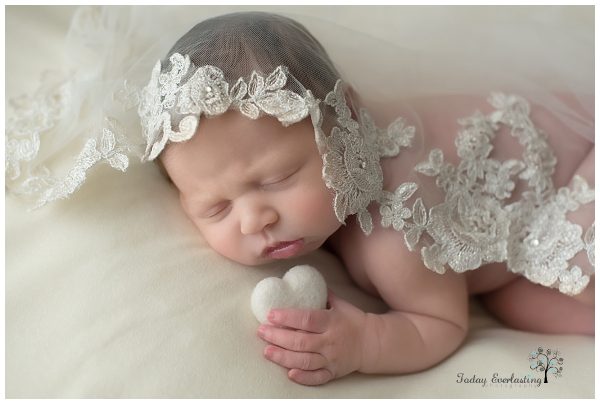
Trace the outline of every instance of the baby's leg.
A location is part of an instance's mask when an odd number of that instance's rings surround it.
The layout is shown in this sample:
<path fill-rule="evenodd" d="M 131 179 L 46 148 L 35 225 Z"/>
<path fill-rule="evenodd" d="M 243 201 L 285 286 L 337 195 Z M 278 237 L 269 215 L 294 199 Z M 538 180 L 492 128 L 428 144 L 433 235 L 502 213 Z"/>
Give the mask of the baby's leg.
<path fill-rule="evenodd" d="M 481 296 L 482 303 L 492 314 L 509 327 L 526 331 L 554 334 L 579 334 L 594 335 L 594 308 L 579 302 L 571 297 L 563 294 L 557 290 L 534 284 L 522 276 L 501 288 Z"/>

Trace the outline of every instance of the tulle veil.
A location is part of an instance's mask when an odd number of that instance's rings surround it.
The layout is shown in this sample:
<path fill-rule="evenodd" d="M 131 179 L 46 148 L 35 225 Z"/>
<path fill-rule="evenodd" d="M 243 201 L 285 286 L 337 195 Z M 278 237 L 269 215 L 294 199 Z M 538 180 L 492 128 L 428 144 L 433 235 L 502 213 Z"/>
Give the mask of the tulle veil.
<path fill-rule="evenodd" d="M 394 110 L 389 115 L 380 114 L 378 125 L 385 127 L 396 113 L 409 117 L 419 130 L 419 117 L 411 106 L 411 100 L 422 96 L 469 93 L 487 95 L 492 89 L 523 94 L 530 100 L 555 111 L 560 120 L 578 134 L 594 142 L 594 24 L 575 24 L 564 16 L 570 12 L 569 7 L 539 7 L 539 11 L 524 17 L 517 7 L 480 7 L 479 19 L 466 18 L 472 14 L 457 6 L 428 8 L 394 6 L 387 11 L 423 17 L 402 19 L 403 23 L 393 29 L 394 35 L 384 40 L 318 17 L 305 15 L 298 7 L 282 13 L 300 22 L 319 40 L 334 62 L 344 81 L 350 85 L 360 97 L 353 101 L 357 106 L 382 110 Z M 172 44 L 194 24 L 217 13 L 213 8 L 201 6 L 105 6 L 101 7 L 83 7 L 75 13 L 64 46 L 64 65 L 56 71 L 46 73 L 36 94 L 11 101 L 7 113 L 6 136 L 6 182 L 9 193 L 19 195 L 39 206 L 49 201 L 68 197 L 89 179 L 93 167 L 101 160 L 119 171 L 125 171 L 133 164 L 139 164 L 144 147 L 136 105 L 136 91 L 148 82 L 153 65 L 165 56 Z M 84 175 L 74 175 L 73 164 L 85 168 Z M 126 147 L 114 149 L 115 138 L 123 140 Z M 90 139 L 97 146 L 92 151 Z"/>

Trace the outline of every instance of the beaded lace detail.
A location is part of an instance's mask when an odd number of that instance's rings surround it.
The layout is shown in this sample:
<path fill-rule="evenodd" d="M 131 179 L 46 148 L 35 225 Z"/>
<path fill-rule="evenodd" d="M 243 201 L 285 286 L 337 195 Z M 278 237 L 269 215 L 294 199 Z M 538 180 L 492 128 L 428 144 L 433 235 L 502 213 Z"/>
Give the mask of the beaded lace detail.
<path fill-rule="evenodd" d="M 280 66 L 265 78 L 254 70 L 247 84 L 243 78 L 239 78 L 230 89 L 222 71 L 218 67 L 207 65 L 196 68 L 187 55 L 175 53 L 170 58 L 171 67 L 169 71 L 161 73 L 161 62 L 157 62 L 152 72 L 150 82 L 142 90 L 138 111 L 147 142 L 147 148 L 144 159 L 153 160 L 161 153 L 168 141 L 181 142 L 190 139 L 195 133 L 201 114 L 212 115 L 219 115 L 231 108 L 237 109 L 244 115 L 251 119 L 256 119 L 265 114 L 276 117 L 284 126 L 289 125 L 304 119 L 318 102 L 308 89 L 304 96 L 283 88 L 288 80 L 288 72 L 286 67 Z M 178 131 L 173 130 L 172 125 L 178 121 Z"/>
<path fill-rule="evenodd" d="M 381 225 L 403 232 L 407 248 L 412 251 L 420 248 L 421 256 L 426 267 L 438 273 L 444 273 L 448 267 L 457 272 L 472 270 L 488 263 L 505 261 L 510 271 L 521 274 L 533 282 L 550 287 L 554 287 L 567 294 L 578 294 L 589 283 L 589 277 L 577 266 L 569 268 L 568 261 L 581 251 L 585 250 L 593 267 L 594 225 L 590 227 L 582 240 L 582 227 L 567 220 L 566 213 L 594 200 L 594 191 L 581 176 L 575 176 L 571 188 L 565 187 L 555 190 L 551 178 L 556 160 L 543 134 L 535 128 L 529 117 L 529 103 L 517 96 L 494 93 L 488 100 L 497 110 L 487 116 L 477 112 L 472 116 L 458 121 L 463 127 L 456 140 L 457 152 L 461 160 L 458 167 L 444 161 L 443 151 L 436 149 L 431 150 L 427 159 L 413 169 L 422 175 L 435 177 L 437 186 L 444 191 L 445 201 L 428 209 L 418 196 L 410 208 L 406 203 L 410 198 L 418 195 L 418 184 L 410 182 L 403 183 L 393 192 L 381 190 L 381 170 L 379 166 L 362 175 L 356 184 L 377 184 L 370 197 L 380 205 Z M 523 160 L 512 159 L 502 162 L 489 157 L 493 148 L 492 141 L 501 125 L 506 125 L 524 147 Z M 363 137 L 368 145 L 362 149 L 368 158 L 356 157 L 352 142 L 344 149 L 338 147 L 337 155 L 351 156 L 345 166 L 348 175 L 355 172 L 356 161 L 367 161 L 365 168 L 375 166 L 377 145 L 366 140 L 377 138 L 369 133 Z M 529 188 L 518 202 L 507 204 L 517 179 L 526 180 Z M 364 209 L 369 202 L 368 197 L 354 191 L 347 205 Z M 346 178 L 338 173 L 339 159 L 325 159 L 325 173 L 336 168 L 334 177 Z M 367 235 L 372 229 L 371 219 L 359 211 L 358 222 Z M 354 127 L 343 113 L 340 124 L 344 128 Z M 337 135 L 340 131 L 335 129 L 331 136 Z M 356 185 L 359 190 L 366 188 Z"/>
<path fill-rule="evenodd" d="M 325 103 L 335 109 L 340 127 L 334 127 L 331 133 L 325 140 L 327 150 L 323 156 L 323 177 L 327 186 L 335 192 L 334 211 L 339 221 L 343 222 L 348 215 L 357 214 L 360 225 L 365 234 L 372 232 L 373 224 L 372 218 L 367 209 L 374 196 L 382 194 L 383 176 L 379 158 L 398 155 L 401 147 L 409 146 L 414 135 L 414 127 L 405 127 L 401 117 L 388 126 L 386 131 L 376 128 L 366 110 L 361 110 L 361 115 L 365 124 L 361 135 L 358 123 L 352 119 L 350 110 L 346 104 L 343 94 L 341 81 L 337 81 L 334 91 L 327 95 Z"/>

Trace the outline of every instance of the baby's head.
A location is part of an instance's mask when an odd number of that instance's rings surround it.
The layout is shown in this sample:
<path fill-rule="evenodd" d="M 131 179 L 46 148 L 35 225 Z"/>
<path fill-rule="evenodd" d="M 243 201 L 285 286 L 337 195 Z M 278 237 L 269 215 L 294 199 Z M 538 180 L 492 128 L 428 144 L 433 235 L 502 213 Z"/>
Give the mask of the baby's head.
<path fill-rule="evenodd" d="M 306 120 L 284 128 L 275 118 L 265 117 L 252 121 L 236 111 L 228 111 L 223 114 L 201 122 L 195 135 L 188 142 L 171 144 L 162 155 L 162 163 L 178 190 L 184 211 L 201 232 L 211 247 L 221 254 L 235 261 L 248 265 L 257 265 L 288 256 L 285 252 L 270 256 L 265 249 L 277 243 L 302 240 L 288 248 L 288 253 L 301 254 L 316 250 L 340 225 L 333 211 L 333 194 L 326 186 L 321 176 L 322 160 L 315 143 L 312 124 Z"/>
<path fill-rule="evenodd" d="M 315 141 L 314 115 L 307 116 L 292 124 L 283 125 L 277 117 L 266 114 L 257 119 L 250 119 L 235 108 L 209 117 L 202 115 L 194 134 L 189 140 L 169 143 L 159 156 L 164 169 L 178 190 L 183 209 L 213 249 L 225 257 L 247 265 L 258 265 L 280 258 L 303 255 L 320 247 L 341 225 L 333 209 L 335 195 L 323 181 L 323 159 Z M 195 67 L 209 65 L 219 67 L 231 89 L 240 77 L 248 84 L 253 70 L 265 78 L 279 66 L 285 66 L 290 74 L 284 88 L 302 96 L 310 89 L 309 97 L 323 100 L 334 88 L 339 75 L 321 45 L 302 25 L 285 17 L 263 13 L 235 13 L 203 21 L 178 40 L 168 54 L 188 55 Z M 321 128 L 326 131 L 331 127 L 333 117 L 324 114 Z M 164 64 L 163 73 L 169 71 Z"/>

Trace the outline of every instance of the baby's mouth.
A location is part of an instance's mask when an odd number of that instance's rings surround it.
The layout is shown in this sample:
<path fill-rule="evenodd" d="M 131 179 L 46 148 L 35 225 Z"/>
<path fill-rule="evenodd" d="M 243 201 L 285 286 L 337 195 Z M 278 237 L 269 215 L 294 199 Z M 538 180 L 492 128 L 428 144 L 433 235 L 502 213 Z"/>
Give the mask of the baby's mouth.
<path fill-rule="evenodd" d="M 279 259 L 283 259 L 292 257 L 296 255 L 302 251 L 305 244 L 303 239 L 296 239 L 298 240 L 278 242 L 266 247 L 263 251 L 262 256 L 272 258 Z"/>

